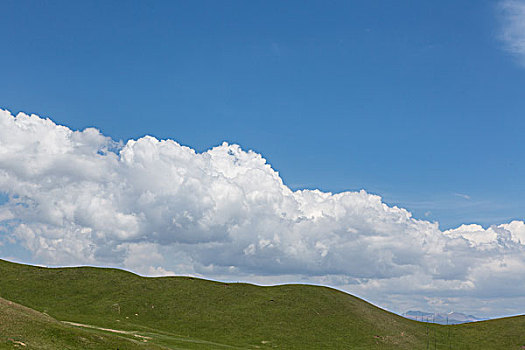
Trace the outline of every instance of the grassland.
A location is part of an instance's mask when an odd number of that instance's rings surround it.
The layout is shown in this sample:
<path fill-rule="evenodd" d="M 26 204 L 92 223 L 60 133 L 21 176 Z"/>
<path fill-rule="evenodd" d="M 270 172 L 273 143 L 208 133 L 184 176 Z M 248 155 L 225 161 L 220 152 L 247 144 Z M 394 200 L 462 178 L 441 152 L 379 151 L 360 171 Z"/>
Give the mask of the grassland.
<path fill-rule="evenodd" d="M 4 299 L 0 297 L 0 349 L 26 348 L 31 349 L 113 349 L 119 348 L 124 349 L 152 349 L 161 347 L 151 347 L 141 339 L 131 334 L 116 334 L 112 332 L 105 332 L 94 329 L 86 329 L 70 326 L 58 321 L 47 315 Z"/>
<path fill-rule="evenodd" d="M 406 319 L 378 308 L 360 299 L 330 288 L 304 285 L 291 285 L 264 287 L 241 283 L 229 284 L 185 277 L 144 278 L 122 270 L 86 267 L 53 269 L 16 264 L 0 260 L 0 297 L 23 306 L 0 309 L 0 346 L 15 347 L 12 339 L 44 349 L 52 341 L 61 341 L 66 345 L 54 348 L 69 349 L 90 348 L 79 343 L 87 338 L 92 349 L 128 348 L 209 349 L 403 349 L 520 349 L 525 345 L 525 316 L 453 326 L 430 325 Z M 5 314 L 21 309 L 47 326 L 36 327 L 37 321 L 24 322 L 24 313 L 19 314 L 21 331 L 11 332 L 2 320 L 11 318 Z M 58 321 L 66 321 L 90 326 L 75 326 Z M 47 327 L 50 331 L 42 334 L 36 331 Z M 44 345 L 38 346 L 39 338 Z"/>

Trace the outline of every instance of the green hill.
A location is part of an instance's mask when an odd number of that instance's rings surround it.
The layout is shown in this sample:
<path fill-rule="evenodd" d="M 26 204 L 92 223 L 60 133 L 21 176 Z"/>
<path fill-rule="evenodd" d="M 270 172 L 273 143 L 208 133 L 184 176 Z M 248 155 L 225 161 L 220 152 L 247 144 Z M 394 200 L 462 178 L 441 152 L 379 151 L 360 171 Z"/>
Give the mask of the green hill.
<path fill-rule="evenodd" d="M 7 300 L 0 298 L 0 349 L 26 348 L 31 349 L 115 349 L 161 349 L 160 347 L 152 346 L 140 338 L 134 339 L 132 334 L 117 334 L 90 329 L 85 329 L 69 326 L 58 321 L 47 315 Z"/>
<path fill-rule="evenodd" d="M 154 344 L 171 349 L 254 349 L 258 348 L 303 349 L 518 349 L 525 345 L 525 316 L 454 326 L 431 325 L 406 319 L 378 308 L 355 297 L 330 288 L 305 285 L 289 285 L 265 287 L 239 283 L 229 284 L 185 277 L 144 278 L 122 270 L 90 267 L 70 268 L 45 268 L 12 263 L 0 260 L 0 296 L 29 308 L 51 327 L 59 327 L 63 332 L 56 339 L 70 339 L 76 335 L 67 335 L 65 331 L 95 333 L 110 337 L 122 337 L 122 343 L 134 341 L 130 346 L 143 346 L 154 349 Z M 67 325 L 54 320 L 73 322 L 91 326 L 90 328 Z M 65 348 L 86 348 L 77 342 Z M 5 339 L 3 325 L 0 325 L 0 336 Z M 31 334 L 32 339 L 38 339 L 39 334 Z M 100 349 L 112 348 L 100 345 Z"/>

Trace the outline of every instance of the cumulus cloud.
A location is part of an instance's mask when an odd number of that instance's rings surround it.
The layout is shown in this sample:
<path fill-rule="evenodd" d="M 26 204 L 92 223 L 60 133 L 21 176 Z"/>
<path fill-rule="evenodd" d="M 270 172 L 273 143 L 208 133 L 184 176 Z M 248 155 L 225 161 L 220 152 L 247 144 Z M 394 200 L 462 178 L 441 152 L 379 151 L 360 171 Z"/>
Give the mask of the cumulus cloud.
<path fill-rule="evenodd" d="M 500 2 L 499 5 L 500 15 L 502 23 L 502 28 L 500 37 L 504 44 L 506 49 L 517 57 L 521 63 L 525 65 L 525 1 L 521 0 L 506 0 Z"/>
<path fill-rule="evenodd" d="M 147 275 L 190 274 L 213 278 L 267 283 L 300 281 L 333 285 L 402 312 L 401 305 L 416 300 L 423 306 L 441 298 L 464 305 L 467 297 L 472 302 L 486 298 L 519 298 L 525 285 L 525 224 L 520 220 L 485 229 L 477 224 L 465 225 L 443 232 L 436 223 L 416 219 L 405 209 L 386 205 L 379 196 L 362 191 L 357 192 L 327 193 L 316 190 L 291 190 L 261 155 L 226 143 L 201 153 L 171 140 L 158 140 L 150 136 L 118 144 L 92 127 L 78 132 L 34 115 L 19 114 L 15 117 L 8 112 L 0 110 L 0 192 L 7 194 L 7 201 L 0 206 L 0 241 L 15 241 L 30 251 L 39 262 L 58 265 L 87 264 L 120 266 Z"/>

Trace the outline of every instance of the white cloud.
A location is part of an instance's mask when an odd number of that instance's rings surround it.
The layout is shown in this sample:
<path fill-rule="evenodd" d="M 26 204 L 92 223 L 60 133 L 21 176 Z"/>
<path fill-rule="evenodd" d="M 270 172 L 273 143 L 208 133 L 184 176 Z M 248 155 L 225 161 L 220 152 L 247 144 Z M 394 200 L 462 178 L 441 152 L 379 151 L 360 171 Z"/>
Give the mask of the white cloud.
<path fill-rule="evenodd" d="M 92 128 L 76 132 L 34 115 L 19 114 L 15 117 L 0 109 L 0 191 L 9 194 L 9 200 L 0 207 L 0 227 L 10 227 L 0 232 L 4 240 L 15 240 L 33 253 L 35 259 L 47 265 L 88 264 L 119 266 L 148 275 L 187 274 L 219 279 L 252 281 L 262 283 L 285 282 L 302 282 L 327 284 L 347 290 L 389 308 L 404 311 L 404 305 L 423 308 L 432 300 L 446 300 L 448 309 L 455 308 L 450 304 L 473 305 L 482 298 L 497 300 L 485 313 L 489 314 L 506 305 L 517 305 L 525 283 L 525 223 L 517 221 L 484 229 L 478 225 L 465 225 L 443 232 L 439 230 L 438 224 L 416 219 L 406 209 L 386 206 L 380 197 L 363 191 L 332 194 L 314 190 L 291 191 L 261 155 L 225 143 L 200 154 L 171 140 L 159 140 L 148 136 L 119 145 Z"/>
<path fill-rule="evenodd" d="M 522 64 L 525 64 L 525 1 L 521 0 L 507 0 L 499 2 L 499 8 L 501 15 L 502 27 L 500 37 L 505 46 L 505 49 L 517 57 Z"/>
<path fill-rule="evenodd" d="M 455 196 L 468 200 L 472 199 L 471 198 L 469 195 L 460 193 L 454 193 Z"/>

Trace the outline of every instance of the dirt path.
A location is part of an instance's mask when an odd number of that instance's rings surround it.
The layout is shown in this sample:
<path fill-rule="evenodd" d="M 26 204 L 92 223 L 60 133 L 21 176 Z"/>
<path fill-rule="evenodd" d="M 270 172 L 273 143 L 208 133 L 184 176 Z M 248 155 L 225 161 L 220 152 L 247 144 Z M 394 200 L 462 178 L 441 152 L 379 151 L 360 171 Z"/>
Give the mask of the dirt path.
<path fill-rule="evenodd" d="M 71 326 L 80 327 L 115 333 L 125 335 L 130 335 L 140 339 L 143 343 L 153 339 L 153 338 L 146 336 L 138 334 L 137 331 L 127 331 L 115 329 L 99 327 L 97 326 L 85 324 L 75 322 L 63 321 L 59 321 L 63 323 Z M 187 338 L 168 333 L 163 333 L 163 335 L 167 335 L 180 342 L 183 343 L 201 344 L 204 346 L 213 346 L 218 348 L 237 349 L 246 349 L 240 347 L 203 340 Z M 256 345 L 255 348 L 259 348 Z M 158 346 L 160 344 L 155 344 Z"/>
<path fill-rule="evenodd" d="M 98 327 L 96 326 L 66 321 L 61 321 L 62 323 L 74 326 L 79 327 L 94 329 L 110 332 L 115 333 L 129 335 L 133 335 L 133 336 L 141 339 L 145 342 L 146 342 L 152 338 L 138 334 L 134 331 L 126 331 L 107 328 Z"/>

